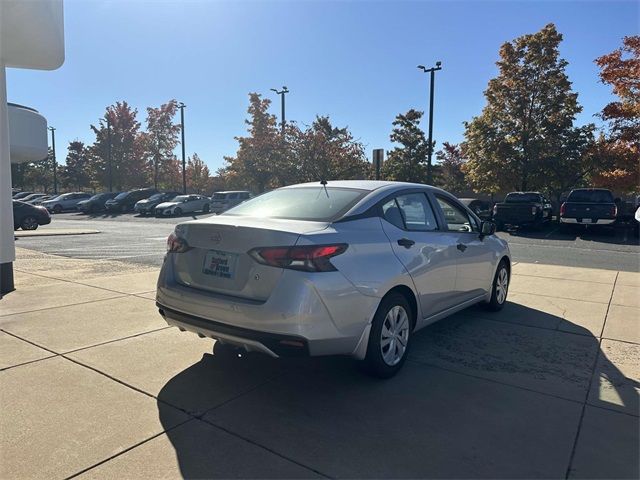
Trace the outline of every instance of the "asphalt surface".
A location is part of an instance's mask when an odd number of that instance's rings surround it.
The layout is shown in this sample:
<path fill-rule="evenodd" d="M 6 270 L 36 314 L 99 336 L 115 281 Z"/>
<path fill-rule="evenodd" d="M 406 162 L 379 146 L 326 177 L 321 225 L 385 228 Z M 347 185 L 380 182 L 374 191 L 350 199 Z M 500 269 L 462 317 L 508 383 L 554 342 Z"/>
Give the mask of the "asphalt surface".
<path fill-rule="evenodd" d="M 17 246 L 36 250 L 47 253 L 77 258 L 117 260 L 150 265 L 161 265 L 167 236 L 172 232 L 175 225 L 183 221 L 210 216 L 206 215 L 185 216 L 178 218 L 164 218 L 142 217 L 132 214 L 102 215 L 90 216 L 78 213 L 64 213 L 53 216 L 52 223 L 38 229 L 65 228 L 99 230 L 100 234 L 86 235 L 29 237 L 16 240 Z M 540 232 L 519 231 L 499 232 L 498 235 L 509 242 L 513 261 L 628 271 L 640 271 L 640 248 L 637 237 L 633 236 L 629 229 L 619 228 L 612 232 L 596 230 L 590 231 L 575 230 L 563 231 L 555 224 Z"/>

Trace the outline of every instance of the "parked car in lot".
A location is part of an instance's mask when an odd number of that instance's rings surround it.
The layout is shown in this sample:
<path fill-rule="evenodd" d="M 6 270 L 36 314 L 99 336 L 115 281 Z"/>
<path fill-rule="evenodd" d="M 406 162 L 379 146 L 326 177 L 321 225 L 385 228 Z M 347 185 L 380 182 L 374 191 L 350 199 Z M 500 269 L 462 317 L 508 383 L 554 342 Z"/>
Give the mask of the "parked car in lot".
<path fill-rule="evenodd" d="M 472 211 L 482 220 L 491 220 L 492 216 L 492 209 L 493 207 L 491 202 L 479 199 L 473 198 L 459 198 L 460 202 L 467 207 Z"/>
<path fill-rule="evenodd" d="M 52 199 L 58 196 L 59 195 L 54 195 L 48 194 L 46 195 L 27 202 L 25 202 L 35 206 L 41 205 L 44 201 L 46 201 Z"/>
<path fill-rule="evenodd" d="M 82 201 L 78 203 L 77 208 L 84 213 L 97 213 L 106 209 L 105 204 L 108 200 L 115 198 L 120 192 L 107 192 L 94 195 L 88 199 Z"/>
<path fill-rule="evenodd" d="M 220 215 L 178 224 L 168 239 L 167 253 L 159 277 L 156 300 L 159 311 L 169 324 L 216 340 L 216 354 L 236 346 L 273 356 L 334 355 L 346 354 L 362 360 L 371 373 L 384 378 L 393 375 L 404 365 L 415 330 L 481 301 L 492 310 L 502 309 L 507 297 L 511 265 L 508 244 L 494 234 L 495 224 L 484 222 L 448 192 L 426 185 L 384 181 L 338 181 L 325 184 L 302 184 L 277 189 L 247 201 Z"/>
<path fill-rule="evenodd" d="M 105 202 L 105 207 L 107 211 L 114 212 L 122 212 L 133 211 L 135 204 L 139 201 L 148 198 L 157 192 L 157 190 L 150 188 L 145 188 L 141 189 L 138 189 L 122 192 L 112 199 Z"/>
<path fill-rule="evenodd" d="M 47 194 L 43 193 L 33 193 L 31 194 L 26 196 L 20 199 L 20 201 L 22 201 L 26 203 L 30 203 L 32 201 L 48 196 Z"/>
<path fill-rule="evenodd" d="M 29 195 L 33 194 L 35 192 L 26 191 L 22 191 L 24 192 L 19 192 L 13 195 L 12 198 L 15 200 L 20 200 Z"/>
<path fill-rule="evenodd" d="M 210 212 L 211 206 L 211 198 L 200 195 L 191 194 L 189 195 L 181 195 L 174 197 L 171 201 L 160 203 L 155 209 L 155 216 L 164 216 L 181 215 L 184 213 L 201 212 L 206 213 Z"/>
<path fill-rule="evenodd" d="M 180 192 L 163 192 L 159 193 L 156 193 L 150 196 L 149 198 L 138 201 L 134 206 L 134 210 L 141 215 L 153 214 L 155 213 L 155 209 L 159 204 L 173 200 L 176 196 L 180 195 Z"/>
<path fill-rule="evenodd" d="M 252 194 L 247 191 L 225 191 L 214 193 L 211 198 L 211 211 L 218 214 L 223 212 L 251 198 Z"/>
<path fill-rule="evenodd" d="M 539 192 L 512 192 L 506 195 L 504 202 L 496 203 L 493 209 L 493 220 L 496 224 L 498 230 L 502 230 L 507 225 L 529 227 L 536 229 L 541 229 L 544 225 L 552 220 L 552 205 L 550 201 Z"/>
<path fill-rule="evenodd" d="M 75 210 L 77 209 L 77 205 L 80 201 L 85 200 L 91 197 L 91 194 L 82 192 L 74 192 L 60 195 L 52 199 L 44 201 L 41 205 L 51 212 L 56 213 L 60 213 L 64 211 Z"/>
<path fill-rule="evenodd" d="M 24 202 L 16 200 L 13 200 L 14 231 L 20 228 L 24 230 L 36 230 L 39 225 L 45 225 L 51 223 L 51 218 L 47 209 L 40 206 L 33 206 Z"/>
<path fill-rule="evenodd" d="M 594 225 L 605 226 L 611 226 L 616 221 L 617 209 L 613 195 L 610 190 L 605 189 L 585 188 L 571 190 L 565 202 L 561 205 L 560 212 L 560 222 L 565 225 L 573 225 L 590 226 Z"/>

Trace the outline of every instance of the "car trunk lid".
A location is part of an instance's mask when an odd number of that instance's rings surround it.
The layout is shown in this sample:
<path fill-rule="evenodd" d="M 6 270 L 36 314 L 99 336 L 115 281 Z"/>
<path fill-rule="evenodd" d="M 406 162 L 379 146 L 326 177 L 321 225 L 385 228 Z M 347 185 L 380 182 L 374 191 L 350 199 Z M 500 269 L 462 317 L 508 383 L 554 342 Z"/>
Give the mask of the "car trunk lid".
<path fill-rule="evenodd" d="M 187 241 L 191 249 L 184 253 L 172 255 L 176 280 L 183 285 L 215 293 L 259 301 L 266 301 L 282 274 L 283 269 L 259 264 L 247 253 L 256 247 L 281 246 L 294 246 L 301 235 L 326 228 L 328 224 L 323 222 L 316 222 L 229 216 L 223 215 L 208 218 L 204 220 L 180 224 L 176 229 L 179 235 Z"/>

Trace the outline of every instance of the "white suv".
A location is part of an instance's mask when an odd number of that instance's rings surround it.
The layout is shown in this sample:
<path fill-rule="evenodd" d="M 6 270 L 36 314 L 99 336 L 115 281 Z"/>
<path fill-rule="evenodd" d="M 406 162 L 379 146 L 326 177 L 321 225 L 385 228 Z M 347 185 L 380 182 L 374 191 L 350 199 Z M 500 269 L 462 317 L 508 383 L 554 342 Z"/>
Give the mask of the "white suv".
<path fill-rule="evenodd" d="M 211 211 L 217 214 L 221 213 L 251 198 L 252 194 L 248 191 L 224 191 L 222 192 L 217 192 L 212 195 Z"/>

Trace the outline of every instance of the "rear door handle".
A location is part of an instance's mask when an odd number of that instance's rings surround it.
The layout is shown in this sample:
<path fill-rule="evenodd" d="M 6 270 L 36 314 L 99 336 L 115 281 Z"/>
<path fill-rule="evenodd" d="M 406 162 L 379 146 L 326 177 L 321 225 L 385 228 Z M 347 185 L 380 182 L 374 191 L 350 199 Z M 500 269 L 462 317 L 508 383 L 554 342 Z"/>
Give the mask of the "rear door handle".
<path fill-rule="evenodd" d="M 409 248 L 415 244 L 415 241 L 406 238 L 402 238 L 397 241 L 398 245 L 402 246 L 408 249 Z"/>
<path fill-rule="evenodd" d="M 462 252 L 464 252 L 467 248 L 467 246 L 463 244 L 459 243 L 458 245 L 457 243 L 457 249 Z"/>

